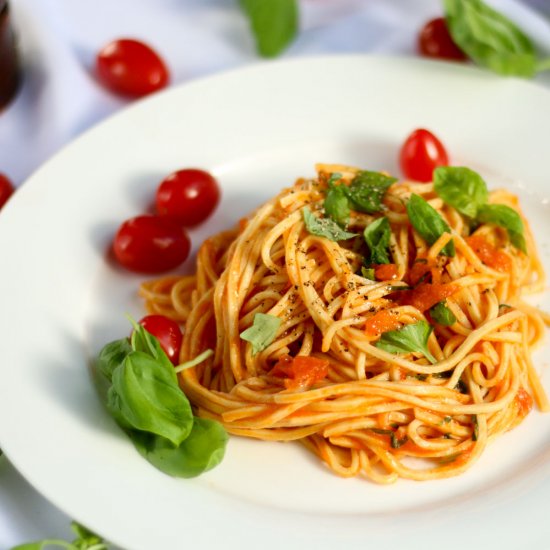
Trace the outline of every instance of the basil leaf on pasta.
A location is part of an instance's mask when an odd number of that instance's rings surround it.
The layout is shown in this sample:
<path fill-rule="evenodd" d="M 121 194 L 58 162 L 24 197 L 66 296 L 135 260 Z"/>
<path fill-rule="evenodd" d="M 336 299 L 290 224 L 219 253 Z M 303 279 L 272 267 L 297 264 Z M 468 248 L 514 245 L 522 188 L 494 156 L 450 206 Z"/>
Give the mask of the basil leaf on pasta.
<path fill-rule="evenodd" d="M 442 166 L 435 169 L 434 174 L 434 190 L 446 204 L 453 207 L 461 213 L 471 218 L 475 218 L 479 208 L 488 202 L 488 192 L 486 183 L 480 175 L 474 171 L 465 167 Z"/>
<path fill-rule="evenodd" d="M 304 207 L 302 210 L 304 221 L 307 229 L 309 233 L 318 236 L 327 238 L 330 240 L 335 241 L 346 240 L 355 236 L 357 234 L 348 232 L 342 229 L 336 222 L 329 218 L 320 218 L 313 214 L 308 207 Z"/>
<path fill-rule="evenodd" d="M 256 313 L 253 321 L 253 325 L 240 333 L 240 338 L 251 343 L 252 345 L 252 352 L 254 356 L 269 346 L 273 341 L 276 335 L 278 329 L 281 323 L 281 319 L 272 315 L 260 313 Z"/>
<path fill-rule="evenodd" d="M 433 245 L 439 238 L 442 234 L 451 232 L 449 225 L 433 207 L 419 195 L 412 194 L 406 206 L 408 216 L 411 223 L 414 228 L 418 233 L 429 245 Z M 450 257 L 455 256 L 455 250 L 453 241 L 452 240 L 442 249 L 441 253 Z"/>
<path fill-rule="evenodd" d="M 433 330 L 432 326 L 424 320 L 421 320 L 416 323 L 406 325 L 399 329 L 383 333 L 379 340 L 375 344 L 375 346 L 390 353 L 399 353 L 418 352 L 423 353 L 428 360 L 433 364 L 438 362 L 428 349 L 428 340 L 430 335 Z"/>
<path fill-rule="evenodd" d="M 430 310 L 430 314 L 433 320 L 443 326 L 449 326 L 453 325 L 457 321 L 456 317 L 452 311 L 446 305 L 445 301 L 441 301 L 434 305 Z"/>
<path fill-rule="evenodd" d="M 509 19 L 480 0 L 444 0 L 444 4 L 447 26 L 454 41 L 474 62 L 499 74 L 526 77 L 533 77 L 537 69 L 537 60 L 534 46 L 530 39 Z"/>
<path fill-rule="evenodd" d="M 524 227 L 522 219 L 514 209 L 506 205 L 498 204 L 488 204 L 479 209 L 477 220 L 482 223 L 494 224 L 507 230 L 511 244 L 526 254 L 527 252 L 526 244 L 524 236 Z"/>
<path fill-rule="evenodd" d="M 350 212 L 349 202 L 343 185 L 331 185 L 327 193 L 324 203 L 324 209 L 326 214 L 340 226 L 344 227 L 348 224 Z"/>
<path fill-rule="evenodd" d="M 381 217 L 368 225 L 365 229 L 363 235 L 370 252 L 369 262 L 372 264 L 386 264 L 390 263 L 389 250 L 388 250 L 391 234 L 391 230 L 389 222 L 386 217 Z"/>
<path fill-rule="evenodd" d="M 382 210 L 382 201 L 385 194 L 388 189 L 397 179 L 378 172 L 370 171 L 359 171 L 352 181 L 350 185 L 345 188 L 349 200 L 350 198 L 352 209 L 370 214 L 378 212 Z"/>

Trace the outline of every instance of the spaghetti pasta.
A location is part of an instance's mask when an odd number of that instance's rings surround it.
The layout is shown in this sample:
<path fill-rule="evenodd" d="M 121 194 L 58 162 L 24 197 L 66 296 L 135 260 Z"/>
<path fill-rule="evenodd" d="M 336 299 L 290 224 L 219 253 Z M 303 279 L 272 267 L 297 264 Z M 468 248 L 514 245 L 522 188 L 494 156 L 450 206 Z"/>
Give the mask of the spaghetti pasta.
<path fill-rule="evenodd" d="M 548 317 L 523 301 L 522 294 L 542 291 L 545 277 L 528 224 L 520 212 L 516 197 L 503 189 L 489 193 L 488 203 L 506 205 L 518 212 L 524 224 L 525 253 L 511 243 L 511 233 L 494 223 L 474 223 L 440 198 L 431 183 L 396 182 L 383 192 L 379 212 L 366 212 L 351 201 L 344 231 L 358 236 L 335 240 L 310 230 L 304 209 L 320 224 L 326 219 L 327 190 L 352 184 L 361 172 L 353 167 L 320 164 L 315 178 L 299 180 L 231 229 L 208 238 L 199 249 L 195 275 L 171 276 L 144 282 L 139 290 L 150 313 L 161 313 L 185 325 L 180 361 L 185 362 L 210 348 L 215 352 L 198 366 L 180 372 L 180 384 L 200 415 L 219 420 L 232 435 L 280 441 L 299 440 L 340 476 L 363 476 L 381 484 L 404 478 L 424 480 L 454 476 L 471 467 L 492 439 L 519 424 L 531 409 L 533 400 L 543 412 L 550 408 L 530 354 L 543 337 Z M 431 207 L 448 228 L 430 242 L 412 222 L 407 206 L 414 194 Z M 361 234 L 383 217 L 388 223 L 386 261 L 377 263 Z M 257 349 L 241 335 L 253 326 L 260 313 L 276 319 L 272 338 Z M 416 338 L 425 329 L 425 346 L 398 349 L 408 332 Z"/>

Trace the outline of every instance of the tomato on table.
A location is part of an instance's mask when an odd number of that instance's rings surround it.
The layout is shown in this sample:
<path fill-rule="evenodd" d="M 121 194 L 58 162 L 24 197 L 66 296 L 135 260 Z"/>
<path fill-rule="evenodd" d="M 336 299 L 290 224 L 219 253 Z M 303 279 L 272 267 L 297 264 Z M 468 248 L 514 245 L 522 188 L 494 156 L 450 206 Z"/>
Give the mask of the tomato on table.
<path fill-rule="evenodd" d="M 142 215 L 127 220 L 120 225 L 113 242 L 113 252 L 119 263 L 127 269 L 140 273 L 159 273 L 173 269 L 186 260 L 190 250 L 190 240 L 183 228 L 168 219 L 153 215 Z"/>
<path fill-rule="evenodd" d="M 2 173 L 0 173 L 0 207 L 1 209 L 14 192 L 15 188 L 14 186 L 8 177 Z"/>
<path fill-rule="evenodd" d="M 144 316 L 138 323 L 143 326 L 145 330 L 157 338 L 162 348 L 170 360 L 174 365 L 178 364 L 180 351 L 182 342 L 182 333 L 178 323 L 163 315 L 155 314 Z"/>
<path fill-rule="evenodd" d="M 166 65 L 159 55 L 147 44 L 133 39 L 118 39 L 109 43 L 98 53 L 96 61 L 96 70 L 99 80 L 110 90 L 121 95 L 133 97 L 140 97 L 164 88 L 169 82 L 169 72 Z"/>
<path fill-rule="evenodd" d="M 195 168 L 189 168 L 176 171 L 165 178 L 158 187 L 156 195 L 156 208 L 159 215 L 168 217 L 187 227 L 191 227 L 199 224 L 209 217 L 218 205 L 220 198 L 220 190 L 217 180 L 209 173 L 203 170 Z"/>
<path fill-rule="evenodd" d="M 433 171 L 439 166 L 447 166 L 449 162 L 449 158 L 445 148 L 439 139 L 432 133 L 425 129 L 421 128 L 413 131 L 407 138 L 401 148 L 399 158 L 401 170 L 405 177 L 412 180 L 422 182 L 428 182 L 432 181 Z"/>
<path fill-rule="evenodd" d="M 428 57 L 447 60 L 462 61 L 467 59 L 466 54 L 456 45 L 451 36 L 445 18 L 439 17 L 427 22 L 422 28 L 418 37 L 418 49 L 421 54 Z"/>

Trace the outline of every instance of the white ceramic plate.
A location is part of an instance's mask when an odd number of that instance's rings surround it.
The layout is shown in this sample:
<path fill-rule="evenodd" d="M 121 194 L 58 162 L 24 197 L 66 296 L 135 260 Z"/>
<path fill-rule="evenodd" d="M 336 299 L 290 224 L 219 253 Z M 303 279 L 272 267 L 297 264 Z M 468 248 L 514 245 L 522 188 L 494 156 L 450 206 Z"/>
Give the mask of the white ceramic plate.
<path fill-rule="evenodd" d="M 471 470 L 459 478 L 421 483 L 402 481 L 384 488 L 362 479 L 338 479 L 297 444 L 277 444 L 231 438 L 224 462 L 213 471 L 194 480 L 176 480 L 162 474 L 144 461 L 104 411 L 96 395 L 89 369 L 90 360 L 103 344 L 128 333 L 127 312 L 138 318 L 143 311 L 135 292 L 141 279 L 111 265 L 105 252 L 120 221 L 147 209 L 159 181 L 172 170 L 187 166 L 203 166 L 220 178 L 224 199 L 214 218 L 191 235 L 196 246 L 206 235 L 226 227 L 295 178 L 312 174 L 315 161 L 340 162 L 398 173 L 396 158 L 401 141 L 415 127 L 428 127 L 443 139 L 456 164 L 466 164 L 485 173 L 491 187 L 505 184 L 519 193 L 537 237 L 546 266 L 550 267 L 550 213 L 548 205 L 550 122 L 550 93 L 527 82 L 500 78 L 472 68 L 404 59 L 355 56 L 308 59 L 265 64 L 192 83 L 146 100 L 93 129 L 50 161 L 26 183 L 0 215 L 0 247 L 2 251 L 0 325 L 2 348 L 0 396 L 0 444 L 11 460 L 35 487 L 65 512 L 119 545 L 129 549 L 223 548 L 361 548 L 462 549 L 465 544 L 505 549 L 546 546 L 550 531 L 545 505 L 550 497 L 550 416 L 534 412 L 518 429 L 498 439 Z M 534 356 L 548 389 L 547 347 Z"/>

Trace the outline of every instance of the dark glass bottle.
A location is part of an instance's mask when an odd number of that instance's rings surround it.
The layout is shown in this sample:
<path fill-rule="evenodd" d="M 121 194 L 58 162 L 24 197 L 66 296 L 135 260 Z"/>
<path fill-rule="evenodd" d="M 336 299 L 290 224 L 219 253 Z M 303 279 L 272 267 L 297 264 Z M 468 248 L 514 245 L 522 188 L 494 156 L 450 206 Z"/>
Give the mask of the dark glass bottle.
<path fill-rule="evenodd" d="M 7 0 L 0 0 L 0 110 L 6 106 L 16 94 L 19 84 L 21 76 L 14 32 L 11 23 L 9 6 Z"/>

